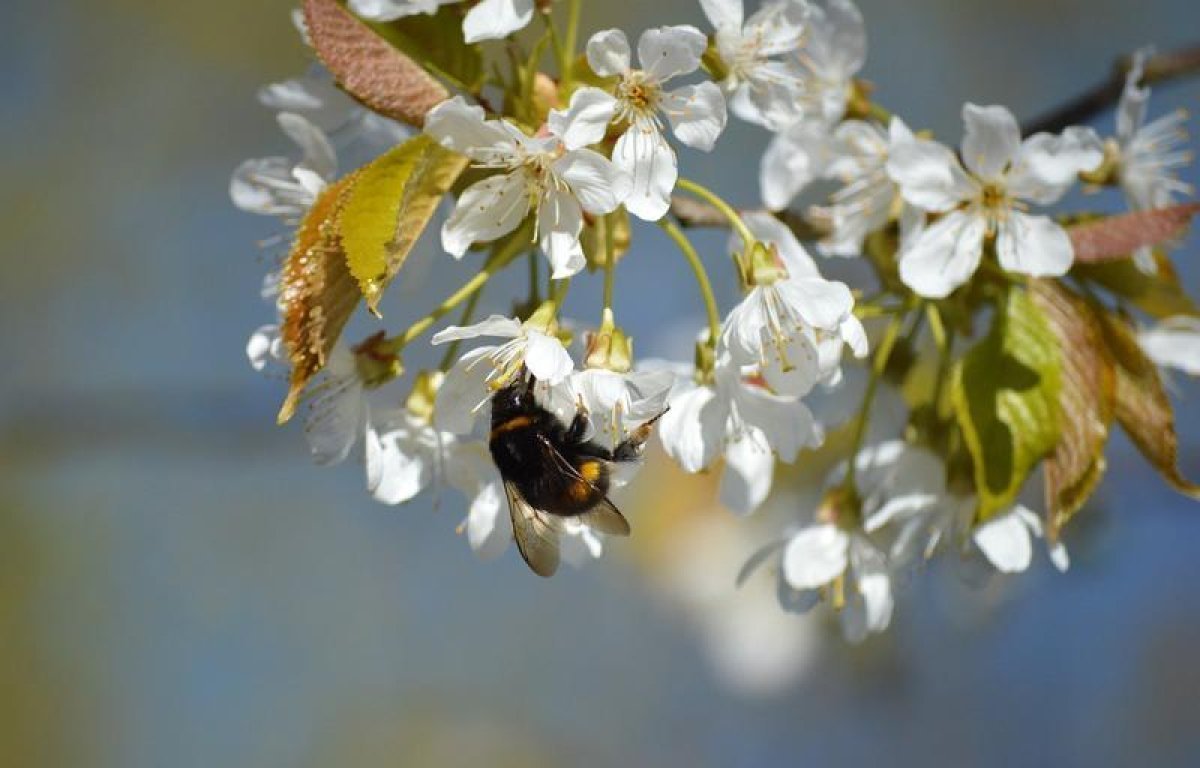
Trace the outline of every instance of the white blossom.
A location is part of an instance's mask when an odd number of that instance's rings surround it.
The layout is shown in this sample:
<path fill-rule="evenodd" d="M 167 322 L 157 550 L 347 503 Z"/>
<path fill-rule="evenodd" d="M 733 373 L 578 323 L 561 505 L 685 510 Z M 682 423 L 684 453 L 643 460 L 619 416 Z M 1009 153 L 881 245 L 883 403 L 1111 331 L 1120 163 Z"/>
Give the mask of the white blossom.
<path fill-rule="evenodd" d="M 743 0 L 700 0 L 703 11 L 715 30 L 716 47 L 729 72 L 721 84 L 730 98 L 730 108 L 739 118 L 773 129 L 788 125 L 800 117 L 802 87 L 798 72 L 783 57 L 794 57 L 803 40 L 808 6 L 801 0 L 768 0 L 749 19 L 745 18 Z"/>
<path fill-rule="evenodd" d="M 707 43 L 706 37 L 692 26 L 680 25 L 647 30 L 641 35 L 638 44 L 639 69 L 632 68 L 629 42 L 621 30 L 613 29 L 594 34 L 587 44 L 587 58 L 592 71 L 603 77 L 619 77 L 614 96 L 597 88 L 580 89 L 593 93 L 587 101 L 606 111 L 610 120 L 625 127 L 612 152 L 613 163 L 631 179 L 631 187 L 624 201 L 629 212 L 645 220 L 658 220 L 667 212 L 678 173 L 675 153 L 662 134 L 662 117 L 668 120 L 676 137 L 684 144 L 709 152 L 726 124 L 726 104 L 720 89 L 710 81 L 669 90 L 663 88 L 670 79 L 697 71 Z"/>
<path fill-rule="evenodd" d="M 826 0 L 810 4 L 806 20 L 806 33 L 795 64 L 799 69 L 798 79 L 801 87 L 801 99 L 804 119 L 832 126 L 844 117 L 853 88 L 854 78 L 865 62 L 867 43 L 864 23 L 860 11 L 851 0 Z"/>
<path fill-rule="evenodd" d="M 258 99 L 261 104 L 278 112 L 288 112 L 304 117 L 328 136 L 335 139 L 340 149 L 361 140 L 366 145 L 371 154 L 390 147 L 404 140 L 411 132 L 410 128 L 396 121 L 382 116 L 356 102 L 334 82 L 332 76 L 319 66 L 303 76 L 269 84 L 258 91 Z"/>
<path fill-rule="evenodd" d="M 602 139 L 608 118 L 589 109 L 589 91 L 576 92 L 566 112 L 551 111 L 547 136 L 530 137 L 506 120 L 485 120 L 482 107 L 468 105 L 460 95 L 437 106 L 426 117 L 425 131 L 449 149 L 468 155 L 477 167 L 501 170 L 465 189 L 442 229 L 442 247 L 455 257 L 461 257 L 472 243 L 498 239 L 516 229 L 536 204 L 537 235 L 542 249 L 551 263 L 554 279 L 568 278 L 582 269 L 585 261 L 579 237 L 583 224 L 583 212 L 599 215 L 615 211 L 628 187 L 628 179 L 600 154 L 583 148 Z"/>
<path fill-rule="evenodd" d="M 887 565 L 886 554 L 858 529 L 842 529 L 833 523 L 819 522 L 803 528 L 790 538 L 784 550 L 782 561 L 782 577 L 792 589 L 804 592 L 826 587 L 842 579 L 840 617 L 844 637 L 851 642 L 861 642 L 868 634 L 882 632 L 889 625 L 894 605 L 891 580 Z"/>
<path fill-rule="evenodd" d="M 1040 517 L 1034 512 L 1018 503 L 977 526 L 972 533 L 973 543 L 993 567 L 1001 573 L 1017 573 L 1025 571 L 1032 561 L 1033 539 L 1043 537 L 1043 527 Z M 1066 571 L 1070 563 L 1065 546 L 1059 542 L 1049 548 L 1050 560 L 1059 571 Z"/>
<path fill-rule="evenodd" d="M 897 186 L 888 175 L 886 168 L 889 157 L 896 147 L 914 140 L 914 135 L 901 119 L 893 117 L 886 131 L 875 123 L 848 119 L 837 127 L 832 136 L 832 159 L 825 168 L 824 177 L 839 179 L 843 184 L 831 197 L 828 205 L 811 209 L 809 214 L 829 227 L 829 234 L 817 244 L 822 254 L 839 256 L 859 256 L 866 236 L 882 228 L 894 217 L 900 218 L 903 242 L 907 242 L 907 230 L 912 229 L 917 211 L 905 205 Z"/>
<path fill-rule="evenodd" d="M 900 278 L 921 296 L 942 298 L 970 279 L 980 261 L 985 237 L 994 237 L 999 264 L 1006 270 L 1036 276 L 1064 275 L 1075 258 L 1066 230 L 1047 216 L 1026 214 L 1022 200 L 1046 206 L 1059 200 L 1080 173 L 1095 169 L 1104 158 L 1099 139 L 1091 129 L 1074 127 L 1059 135 L 1040 133 L 1022 141 L 1015 117 L 1005 107 L 966 105 L 962 111 L 966 129 L 962 147 L 962 163 L 949 148 L 931 140 L 913 140 L 893 150 L 886 167 L 909 204 L 943 216 L 914 237 L 899 255 Z"/>
<path fill-rule="evenodd" d="M 501 39 L 527 26 L 532 19 L 534 10 L 534 0 L 480 0 L 466 14 L 463 21 L 464 40 L 469 44 L 494 39 Z M 377 21 L 388 21 L 419 14 L 435 14 L 441 5 L 453 3 L 459 0 L 350 0 L 349 5 L 354 12 L 365 18 Z"/>
<path fill-rule="evenodd" d="M 433 15 L 438 11 L 439 6 L 456 2 L 458 0 L 349 0 L 349 7 L 357 14 L 365 18 L 376 21 L 389 21 L 409 16 L 421 14 Z"/>
<path fill-rule="evenodd" d="M 811 258 L 786 226 L 771 214 L 755 213 L 744 216 L 747 225 L 756 237 L 773 248 L 774 264 L 766 270 L 776 273 L 759 279 L 742 300 L 729 314 L 722 327 L 721 343 L 727 348 L 735 365 L 759 365 L 767 384 L 775 391 L 787 395 L 804 396 L 818 381 L 836 379 L 843 344 L 849 345 L 856 357 L 864 357 L 869 349 L 862 323 L 853 315 L 854 299 L 847 285 L 822 278 Z M 735 249 L 739 244 L 734 237 L 730 245 Z"/>
<path fill-rule="evenodd" d="M 278 216 L 289 222 L 297 222 L 336 175 L 337 165 L 334 149 L 323 131 L 305 118 L 297 114 L 283 112 L 276 115 L 280 127 L 301 150 L 303 156 L 298 162 L 279 156 L 244 161 L 234 172 L 230 186 L 230 194 L 235 206 L 253 213 Z"/>
<path fill-rule="evenodd" d="M 453 434 L 435 429 L 428 419 L 414 414 L 404 408 L 389 412 L 377 414 L 367 428 L 365 439 L 365 457 L 368 491 L 376 500 L 389 505 L 396 505 L 410 500 L 431 484 L 440 475 L 442 462 L 454 446 L 455 438 Z"/>
<path fill-rule="evenodd" d="M 332 465 L 344 461 L 359 439 L 364 436 L 370 421 L 370 411 L 364 381 L 359 371 L 354 352 L 342 342 L 337 342 L 328 355 L 326 364 L 317 383 L 309 388 L 313 395 L 305 422 L 305 437 L 314 461 L 317 465 Z"/>
<path fill-rule="evenodd" d="M 707 468 L 722 454 L 726 459 L 720 491 L 721 503 L 740 515 L 750 514 L 765 500 L 771 488 L 775 457 L 787 463 L 793 462 L 801 448 L 819 445 L 823 438 L 822 432 L 806 405 L 797 398 L 773 393 L 758 376 L 745 372 L 726 357 L 716 365 L 712 384 L 697 384 L 691 376 L 681 376 L 669 398 L 670 409 L 659 423 L 658 434 L 666 452 L 687 472 L 695 473 Z"/>

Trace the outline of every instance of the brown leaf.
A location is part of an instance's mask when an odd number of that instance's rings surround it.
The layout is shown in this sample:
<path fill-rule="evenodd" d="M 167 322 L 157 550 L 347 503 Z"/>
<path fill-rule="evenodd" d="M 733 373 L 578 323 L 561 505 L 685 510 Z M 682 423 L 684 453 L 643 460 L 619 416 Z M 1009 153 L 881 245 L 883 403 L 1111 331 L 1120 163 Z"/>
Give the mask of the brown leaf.
<path fill-rule="evenodd" d="M 1033 280 L 1031 293 L 1035 304 L 1042 310 L 1060 348 L 1062 357 L 1062 385 L 1058 395 L 1062 417 L 1060 438 L 1052 453 L 1044 460 L 1044 471 L 1047 531 L 1048 540 L 1055 541 L 1063 527 L 1086 502 L 1103 476 L 1106 466 L 1104 450 L 1115 408 L 1116 368 L 1104 339 L 1103 329 L 1088 303 L 1055 280 Z"/>
<path fill-rule="evenodd" d="M 379 114 L 402 121 L 419 128 L 430 109 L 450 96 L 448 91 L 419 65 L 378 35 L 369 27 L 333 0 L 305 0 L 303 7 L 307 27 L 312 44 L 319 58 L 334 75 L 339 85 L 355 98 Z"/>
<path fill-rule="evenodd" d="M 1074 225 L 1067 228 L 1074 250 L 1076 262 L 1088 263 L 1128 258 L 1139 248 L 1159 245 L 1182 234 L 1190 224 L 1191 218 L 1200 211 L 1200 203 L 1186 203 L 1158 209 L 1112 216 L 1086 223 Z"/>
<path fill-rule="evenodd" d="M 1178 469 L 1178 443 L 1173 410 L 1156 365 L 1147 357 L 1138 344 L 1135 331 L 1128 322 L 1110 313 L 1098 312 L 1108 346 L 1116 362 L 1115 417 L 1142 454 L 1177 491 L 1200 499 L 1200 486 L 1187 480 Z"/>
<path fill-rule="evenodd" d="M 348 268 L 338 229 L 338 218 L 345 198 L 359 176 L 356 171 L 326 189 L 316 201 L 299 226 L 295 241 L 282 270 L 279 301 L 282 317 L 281 334 L 291 366 L 290 389 L 276 420 L 282 424 L 291 418 L 307 382 L 325 366 L 327 357 L 358 302 L 361 294 Z"/>
<path fill-rule="evenodd" d="M 1093 283 L 1118 296 L 1146 314 L 1159 319 L 1180 315 L 1200 316 L 1200 309 L 1184 289 L 1172 263 L 1160 249 L 1153 251 L 1156 268 L 1155 274 L 1146 274 L 1130 259 L 1084 264 L 1077 264 L 1072 267 L 1071 275 Z"/>

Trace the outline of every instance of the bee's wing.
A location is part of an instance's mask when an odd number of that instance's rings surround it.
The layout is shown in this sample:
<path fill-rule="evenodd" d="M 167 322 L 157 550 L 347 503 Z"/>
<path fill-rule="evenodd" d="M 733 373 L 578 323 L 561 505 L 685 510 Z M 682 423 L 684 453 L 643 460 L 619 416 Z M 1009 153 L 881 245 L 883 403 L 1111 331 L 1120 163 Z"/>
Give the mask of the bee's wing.
<path fill-rule="evenodd" d="M 630 535 L 630 527 L 627 520 L 611 501 L 602 496 L 599 502 L 586 512 L 575 515 L 576 519 L 597 531 L 610 535 L 625 536 Z M 550 441 L 543 438 L 541 442 L 546 453 L 559 469 L 574 481 L 585 483 L 594 487 L 561 453 Z"/>
<path fill-rule="evenodd" d="M 504 486 L 509 505 L 515 539 L 522 557 L 533 571 L 540 576 L 548 577 L 554 574 L 559 564 L 559 550 L 558 529 L 548 514 L 531 506 L 513 483 L 506 481 Z"/>

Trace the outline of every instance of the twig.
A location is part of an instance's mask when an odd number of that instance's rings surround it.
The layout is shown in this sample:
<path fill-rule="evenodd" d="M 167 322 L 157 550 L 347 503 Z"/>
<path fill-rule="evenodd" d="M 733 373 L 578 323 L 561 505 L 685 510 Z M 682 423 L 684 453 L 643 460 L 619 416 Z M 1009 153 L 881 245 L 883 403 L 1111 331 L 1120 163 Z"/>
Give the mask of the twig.
<path fill-rule="evenodd" d="M 1041 132 L 1058 132 L 1072 125 L 1082 124 L 1118 101 L 1123 91 L 1126 76 L 1132 64 L 1132 56 L 1124 56 L 1117 61 L 1107 79 L 1069 101 L 1051 110 L 1022 126 L 1023 136 Z M 1200 44 L 1152 56 L 1146 59 L 1142 83 L 1146 85 L 1166 82 L 1200 72 Z"/>

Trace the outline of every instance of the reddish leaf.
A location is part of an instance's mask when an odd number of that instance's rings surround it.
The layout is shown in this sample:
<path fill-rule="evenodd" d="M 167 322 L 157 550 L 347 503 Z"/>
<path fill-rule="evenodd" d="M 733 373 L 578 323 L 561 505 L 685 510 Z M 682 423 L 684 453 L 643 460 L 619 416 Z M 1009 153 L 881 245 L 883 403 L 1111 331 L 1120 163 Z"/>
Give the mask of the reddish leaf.
<path fill-rule="evenodd" d="M 1055 280 L 1039 280 L 1033 282 L 1031 294 L 1035 304 L 1042 310 L 1062 353 L 1062 386 L 1059 392 L 1059 403 L 1062 415 L 1060 438 L 1052 453 L 1044 460 L 1047 536 L 1052 541 L 1056 540 L 1062 528 L 1084 504 L 1101 480 L 1106 467 L 1104 450 L 1115 407 L 1116 373 L 1114 363 L 1106 345 L 1102 328 L 1093 311 L 1084 300 Z"/>
<path fill-rule="evenodd" d="M 334 75 L 339 85 L 356 99 L 380 114 L 420 128 L 423 124 L 425 115 L 434 106 L 449 97 L 448 91 L 419 65 L 397 49 L 333 0 L 305 0 L 303 8 L 308 32 L 317 55 Z"/>
<path fill-rule="evenodd" d="M 1173 410 L 1157 368 L 1139 347 L 1134 329 L 1125 321 L 1108 313 L 1097 313 L 1101 320 L 1107 343 L 1117 364 L 1115 415 L 1118 421 L 1142 454 L 1176 490 L 1191 496 L 1200 498 L 1200 486 L 1187 480 L 1178 469 L 1178 443 Z"/>
<path fill-rule="evenodd" d="M 279 301 L 282 315 L 281 333 L 291 366 L 290 389 L 278 416 L 278 422 L 283 423 L 291 418 L 307 382 L 325 366 L 327 356 L 352 313 L 361 295 L 357 283 L 348 269 L 338 230 L 338 218 L 346 195 L 358 178 L 357 172 L 344 178 L 324 191 L 306 215 L 297 231 L 296 239 L 282 270 Z"/>
<path fill-rule="evenodd" d="M 1192 217 L 1200 211 L 1200 203 L 1186 203 L 1163 208 L 1108 217 L 1087 223 L 1074 225 L 1067 228 L 1073 246 L 1076 262 L 1091 263 L 1128 258 L 1139 248 L 1156 246 L 1179 236 L 1189 225 Z"/>

